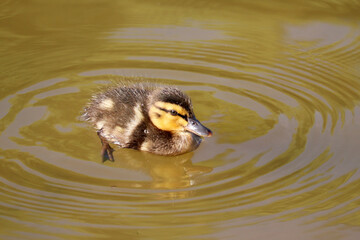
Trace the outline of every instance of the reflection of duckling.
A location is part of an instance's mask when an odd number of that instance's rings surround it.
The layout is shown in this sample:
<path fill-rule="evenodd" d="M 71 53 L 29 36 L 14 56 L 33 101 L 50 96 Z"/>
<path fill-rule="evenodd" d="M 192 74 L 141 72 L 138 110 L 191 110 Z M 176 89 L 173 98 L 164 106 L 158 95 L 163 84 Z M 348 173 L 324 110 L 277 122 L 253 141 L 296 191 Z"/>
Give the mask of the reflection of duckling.
<path fill-rule="evenodd" d="M 141 178 L 137 177 L 137 179 L 142 179 L 144 182 L 137 181 L 133 183 L 132 187 L 138 188 L 169 189 L 177 189 L 186 188 L 200 183 L 204 178 L 201 176 L 212 171 L 211 167 L 193 164 L 191 160 L 194 154 L 192 153 L 184 154 L 171 157 L 171 162 L 167 156 L 159 156 L 145 152 L 125 150 L 121 152 L 121 160 L 111 164 L 112 167 L 133 170 L 144 174 L 151 177 L 151 181 L 146 178 Z M 164 198 L 170 197 L 169 194 L 174 197 L 174 193 L 176 197 L 187 196 L 193 191 L 185 191 L 173 193 L 166 192 L 158 193 Z M 115 187 L 120 186 L 119 182 L 115 181 L 110 184 Z M 130 185 L 131 181 L 129 181 Z"/>
<path fill-rule="evenodd" d="M 152 184 L 152 188 L 159 189 L 167 189 L 186 188 L 194 185 L 197 180 L 197 177 L 212 171 L 211 167 L 202 166 L 198 165 L 193 165 L 190 159 L 184 162 L 184 155 L 181 155 L 182 159 L 176 159 L 169 162 L 168 159 L 159 159 L 155 161 L 148 162 L 149 165 L 150 175 L 153 179 Z M 190 158 L 190 156 L 187 157 Z"/>
<path fill-rule="evenodd" d="M 102 151 L 103 162 L 107 159 L 114 160 L 109 142 L 115 143 L 123 148 L 131 148 L 162 155 L 176 155 L 195 150 L 201 142 L 202 137 L 208 137 L 212 135 L 212 132 L 200 123 L 195 117 L 190 98 L 182 92 L 176 88 L 170 87 L 159 87 L 157 88 L 139 84 L 131 86 L 119 86 L 111 87 L 104 92 L 94 96 L 90 104 L 86 107 L 83 115 L 84 119 L 93 124 L 97 130 L 103 146 Z"/>

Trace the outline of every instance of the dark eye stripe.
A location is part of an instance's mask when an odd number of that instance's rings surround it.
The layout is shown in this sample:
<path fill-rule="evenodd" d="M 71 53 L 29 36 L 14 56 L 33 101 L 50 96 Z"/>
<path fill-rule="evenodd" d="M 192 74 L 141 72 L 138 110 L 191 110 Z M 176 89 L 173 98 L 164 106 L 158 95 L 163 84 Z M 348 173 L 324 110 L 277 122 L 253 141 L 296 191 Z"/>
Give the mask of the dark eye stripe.
<path fill-rule="evenodd" d="M 188 116 L 184 115 L 178 113 L 178 116 L 182 117 L 183 119 L 187 121 L 187 117 Z"/>
<path fill-rule="evenodd" d="M 180 114 L 175 111 L 176 113 L 176 115 L 180 116 L 182 118 L 187 121 L 187 118 L 189 118 L 185 115 Z M 174 110 L 168 110 L 163 108 L 157 107 L 159 109 L 163 111 L 172 114 L 170 113 Z"/>

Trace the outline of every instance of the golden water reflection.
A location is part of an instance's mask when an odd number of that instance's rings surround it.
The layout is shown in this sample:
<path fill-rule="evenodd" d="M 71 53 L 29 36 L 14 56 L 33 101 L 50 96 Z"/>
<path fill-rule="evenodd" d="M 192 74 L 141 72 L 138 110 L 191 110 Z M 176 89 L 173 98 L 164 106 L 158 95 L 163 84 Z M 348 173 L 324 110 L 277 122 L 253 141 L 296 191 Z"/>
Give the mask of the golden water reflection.
<path fill-rule="evenodd" d="M 75 4 L 61 1 L 8 1 L 0 2 L 0 31 L 2 38 L 0 63 L 0 205 L 0 239 L 125 239 L 236 239 L 240 236 L 245 239 L 357 239 L 360 229 L 360 185 L 358 140 L 360 135 L 359 28 L 359 3 L 355 1 L 224 1 L 194 1 L 178 3 L 166 1 L 79 1 Z M 195 152 L 169 158 L 127 149 L 115 149 L 115 162 L 101 163 L 99 141 L 94 130 L 78 119 L 83 107 L 96 90 L 113 81 L 142 82 L 176 85 L 192 97 L 196 116 L 214 132 L 214 137 L 205 140 Z"/>

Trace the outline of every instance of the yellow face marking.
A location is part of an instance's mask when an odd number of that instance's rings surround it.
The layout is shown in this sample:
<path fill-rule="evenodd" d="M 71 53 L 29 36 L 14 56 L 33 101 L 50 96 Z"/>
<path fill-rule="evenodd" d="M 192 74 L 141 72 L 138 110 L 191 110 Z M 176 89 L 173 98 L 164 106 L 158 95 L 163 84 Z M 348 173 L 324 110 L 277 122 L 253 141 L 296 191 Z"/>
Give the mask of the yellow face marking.
<path fill-rule="evenodd" d="M 114 104 L 115 104 L 113 100 L 109 98 L 106 98 L 108 99 L 104 99 L 101 103 L 100 101 L 99 107 L 100 109 L 105 110 L 112 110 L 114 106 Z"/>
<path fill-rule="evenodd" d="M 186 120 L 180 116 L 177 115 L 173 116 L 169 111 L 174 110 L 178 113 L 182 115 L 187 116 L 189 115 L 187 111 L 182 107 L 178 105 L 169 103 L 161 102 L 157 102 L 154 104 L 155 105 L 150 107 L 149 115 L 151 120 L 156 127 L 162 130 L 167 131 L 183 131 L 185 126 L 189 123 Z"/>

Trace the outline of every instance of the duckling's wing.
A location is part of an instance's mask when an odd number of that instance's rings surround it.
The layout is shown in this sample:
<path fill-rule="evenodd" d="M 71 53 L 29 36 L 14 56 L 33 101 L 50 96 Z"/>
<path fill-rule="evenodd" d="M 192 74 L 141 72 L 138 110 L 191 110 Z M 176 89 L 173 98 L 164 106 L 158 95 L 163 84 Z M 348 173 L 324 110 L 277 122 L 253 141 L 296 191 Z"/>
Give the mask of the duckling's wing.
<path fill-rule="evenodd" d="M 146 104 L 149 94 L 149 90 L 138 87 L 113 87 L 104 92 L 94 96 L 92 101 L 89 106 L 85 110 L 85 118 L 94 125 L 97 130 L 101 130 L 101 135 L 108 140 L 117 144 L 123 147 L 127 147 L 127 145 L 130 140 L 132 133 L 140 123 L 144 120 Z"/>

